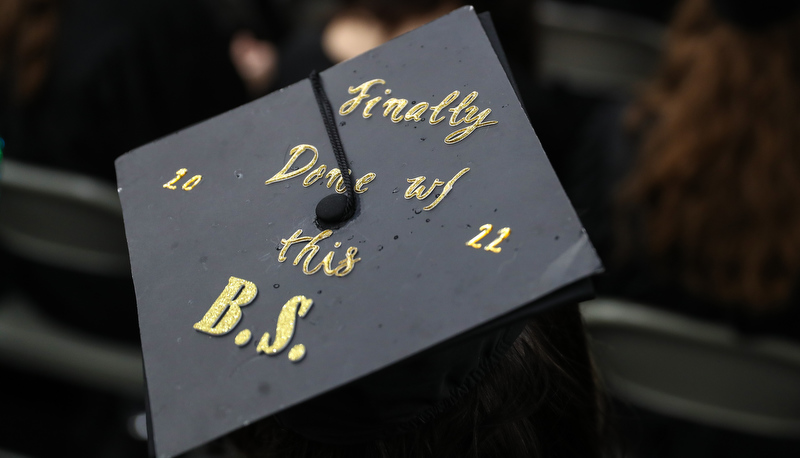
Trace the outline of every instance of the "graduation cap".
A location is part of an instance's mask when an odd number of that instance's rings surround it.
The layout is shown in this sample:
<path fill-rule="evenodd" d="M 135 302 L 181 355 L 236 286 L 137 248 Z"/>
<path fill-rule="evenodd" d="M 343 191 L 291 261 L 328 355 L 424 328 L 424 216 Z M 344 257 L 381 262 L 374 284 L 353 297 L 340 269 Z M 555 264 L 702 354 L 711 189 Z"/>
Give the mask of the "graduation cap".
<path fill-rule="evenodd" d="M 467 6 L 316 76 L 124 155 L 115 162 L 137 297 L 147 388 L 151 443 L 157 456 L 173 456 L 276 413 L 303 434 L 318 440 L 358 441 L 390 425 L 413 422 L 467 379 L 486 357 L 518 335 L 520 320 L 553 304 L 584 299 L 592 293 L 587 278 L 602 268 L 530 125 L 503 64 L 490 24 Z M 369 398 L 374 410 L 361 412 L 354 403 L 344 412 L 321 412 L 325 404 L 336 406 L 338 393 L 362 383 L 357 392 Z"/>

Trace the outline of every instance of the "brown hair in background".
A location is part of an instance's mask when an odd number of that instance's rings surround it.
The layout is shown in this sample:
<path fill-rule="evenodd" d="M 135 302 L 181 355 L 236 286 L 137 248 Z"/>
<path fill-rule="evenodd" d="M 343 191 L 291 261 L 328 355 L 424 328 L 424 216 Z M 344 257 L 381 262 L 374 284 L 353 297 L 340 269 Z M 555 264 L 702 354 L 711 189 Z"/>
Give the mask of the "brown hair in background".
<path fill-rule="evenodd" d="M 0 0 L 0 84 L 9 92 L 10 100 L 16 103 L 24 103 L 30 100 L 40 89 L 47 75 L 58 24 L 58 0 Z"/>
<path fill-rule="evenodd" d="M 745 305 L 756 312 L 780 308 L 790 297 L 800 274 L 800 78 L 800 19 L 798 15 L 775 26 L 756 32 L 746 32 L 718 19 L 707 0 L 687 0 L 680 6 L 669 33 L 665 56 L 660 71 L 629 111 L 626 124 L 639 135 L 639 159 L 617 196 L 618 209 L 629 228 L 636 223 L 649 256 L 691 291 L 718 302 Z"/>

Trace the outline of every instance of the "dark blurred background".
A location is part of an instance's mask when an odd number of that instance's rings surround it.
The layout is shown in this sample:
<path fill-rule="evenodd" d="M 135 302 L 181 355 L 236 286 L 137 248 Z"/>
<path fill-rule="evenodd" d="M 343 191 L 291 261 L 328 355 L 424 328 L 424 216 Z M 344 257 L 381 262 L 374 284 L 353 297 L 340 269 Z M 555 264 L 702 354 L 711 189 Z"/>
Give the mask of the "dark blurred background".
<path fill-rule="evenodd" d="M 797 8 L 773 1 L 675 0 L 485 0 L 472 3 L 479 12 L 490 10 L 531 122 L 609 271 L 597 284 L 602 300 L 584 307 L 600 370 L 617 402 L 615 417 L 627 455 L 637 457 L 800 456 L 800 319 L 794 291 L 800 268 L 800 232 L 795 227 L 800 181 L 797 138 L 800 100 Z M 114 175 L 114 159 L 129 150 L 277 90 L 400 35 L 464 4 L 460 1 L 319 0 L 0 0 L 0 370 L 6 394 L 0 414 L 0 457 L 143 457 L 147 455 L 143 380 L 135 302 Z M 696 238 L 676 237 L 658 245 L 649 236 L 673 225 L 677 234 L 697 225 Z M 670 150 L 677 138 L 703 138 L 703 132 L 718 132 L 721 139 Z M 721 228 L 732 235 L 717 251 L 696 248 L 714 245 Z M 754 254 L 736 249 L 775 239 Z M 193 456 L 222 455 L 226 450 L 191 451 Z M 721 87 L 727 91 L 705 104 L 698 103 Z M 752 285 L 739 295 L 718 292 L 736 290 L 735 284 Z M 723 202 L 702 183 L 725 191 Z M 659 158 L 671 158 L 676 167 L 657 165 Z M 696 284 L 722 284 L 716 289 L 696 288 Z M 679 211 L 661 213 L 667 202 Z"/>

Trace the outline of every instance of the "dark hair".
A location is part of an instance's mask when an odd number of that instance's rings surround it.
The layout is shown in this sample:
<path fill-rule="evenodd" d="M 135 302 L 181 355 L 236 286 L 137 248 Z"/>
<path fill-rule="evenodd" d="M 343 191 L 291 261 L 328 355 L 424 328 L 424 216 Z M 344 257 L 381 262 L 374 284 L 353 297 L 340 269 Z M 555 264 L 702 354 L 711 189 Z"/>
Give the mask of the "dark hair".
<path fill-rule="evenodd" d="M 617 201 L 624 231 L 644 234 L 641 242 L 653 264 L 661 267 L 662 275 L 678 282 L 691 292 L 719 304 L 744 305 L 757 312 L 778 308 L 788 303 L 800 273 L 800 191 L 800 14 L 758 32 L 743 30 L 720 18 L 707 0 L 690 0 L 683 2 L 669 31 L 667 47 L 660 71 L 631 108 L 627 126 L 640 136 L 637 164 L 620 189 Z"/>
<path fill-rule="evenodd" d="M 548 310 L 532 319 L 507 353 L 462 399 L 420 428 L 385 439 L 354 445 L 331 445 L 312 442 L 281 426 L 275 418 L 271 417 L 232 434 L 231 439 L 248 457 L 327 458 L 361 458 L 428 457 L 432 458 L 503 457 L 578 457 L 585 458 L 609 456 L 612 451 L 606 405 L 593 372 L 577 307 L 566 306 Z"/>
<path fill-rule="evenodd" d="M 14 102 L 23 103 L 28 101 L 37 94 L 47 76 L 58 25 L 58 0 L 0 0 L 0 87 L 9 90 L 9 99 Z"/>

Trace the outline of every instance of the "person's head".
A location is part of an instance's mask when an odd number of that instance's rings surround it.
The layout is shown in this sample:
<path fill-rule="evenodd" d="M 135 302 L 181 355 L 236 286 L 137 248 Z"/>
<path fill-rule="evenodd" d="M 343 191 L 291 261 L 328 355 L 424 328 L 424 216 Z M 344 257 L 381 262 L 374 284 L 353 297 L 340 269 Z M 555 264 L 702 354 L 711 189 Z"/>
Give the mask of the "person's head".
<path fill-rule="evenodd" d="M 460 0 L 340 0 L 342 9 L 360 11 L 377 19 L 390 32 L 386 38 L 388 39 L 410 30 L 462 6 L 471 5 L 479 12 L 490 11 L 502 45 L 516 76 L 521 80 L 531 77 L 534 70 L 536 28 L 534 20 L 534 0 L 478 0 L 472 1 Z"/>
<path fill-rule="evenodd" d="M 612 441 L 609 437 L 605 403 L 592 368 L 577 306 L 564 306 L 548 310 L 532 318 L 510 348 L 497 358 L 473 386 L 451 403 L 439 407 L 438 411 L 423 422 L 414 422 L 411 428 L 406 425 L 373 440 L 343 445 L 326 444 L 308 439 L 289 428 L 280 418 L 270 417 L 233 434 L 230 439 L 250 458 L 273 456 L 307 458 L 317 457 L 336 458 L 374 457 L 378 458 L 417 457 L 445 458 L 450 457 L 600 457 L 610 453 Z M 336 403 L 347 405 L 347 392 L 333 392 L 339 398 Z M 308 419 L 314 414 L 313 407 L 302 411 Z M 351 406 L 355 411 L 363 407 L 354 402 Z M 331 424 L 333 430 L 341 426 Z"/>
<path fill-rule="evenodd" d="M 636 225 L 648 254 L 669 274 L 696 293 L 720 303 L 745 304 L 755 310 L 768 310 L 786 302 L 800 273 L 800 215 L 795 210 L 800 202 L 800 15 L 797 9 L 762 20 L 761 14 L 768 5 L 749 3 L 745 10 L 735 1 L 687 0 L 681 4 L 670 27 L 661 69 L 630 110 L 627 124 L 639 137 L 639 160 L 621 189 L 617 202 L 627 222 Z M 747 8 L 759 10 L 748 16 Z"/>

